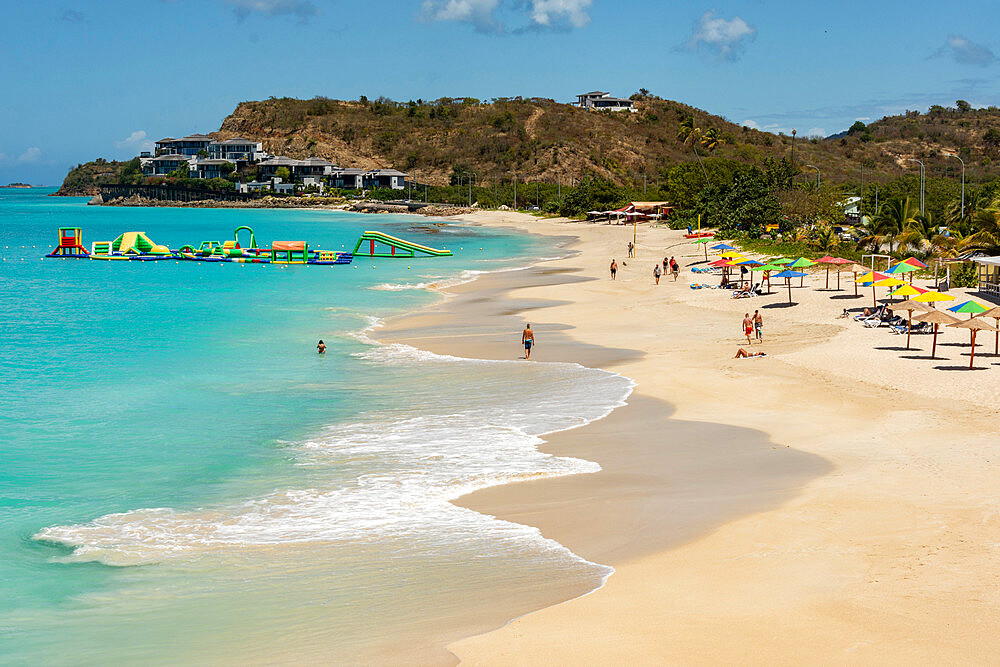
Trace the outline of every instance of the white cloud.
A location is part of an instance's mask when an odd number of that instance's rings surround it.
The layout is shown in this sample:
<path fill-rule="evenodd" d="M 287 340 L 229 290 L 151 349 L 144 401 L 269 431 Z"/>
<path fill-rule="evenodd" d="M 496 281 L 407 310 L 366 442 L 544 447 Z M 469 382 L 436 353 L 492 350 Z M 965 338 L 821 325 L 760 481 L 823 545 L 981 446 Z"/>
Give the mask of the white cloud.
<path fill-rule="evenodd" d="M 742 56 L 747 42 L 753 40 L 757 34 L 757 30 L 740 17 L 736 16 L 729 20 L 715 16 L 715 10 L 708 10 L 694 24 L 691 35 L 686 45 L 688 50 L 712 54 L 719 60 L 736 60 Z"/>
<path fill-rule="evenodd" d="M 743 126 L 750 127 L 748 128 L 759 130 L 761 129 L 759 124 L 755 120 L 751 119 L 746 119 L 740 124 Z"/>
<path fill-rule="evenodd" d="M 822 138 L 828 135 L 823 127 L 813 127 L 806 131 L 805 134 L 806 137 L 818 137 Z"/>
<path fill-rule="evenodd" d="M 992 50 L 985 46 L 971 41 L 964 37 L 952 34 L 948 36 L 946 42 L 934 55 L 939 56 L 947 56 L 959 64 L 987 67 L 998 60 Z"/>
<path fill-rule="evenodd" d="M 430 21 L 449 21 L 469 23 L 479 32 L 513 34 L 536 30 L 563 30 L 585 27 L 591 20 L 588 10 L 593 0 L 424 0 L 422 7 L 423 16 Z M 507 25 L 501 16 L 511 20 L 512 25 Z"/>
<path fill-rule="evenodd" d="M 37 147 L 29 147 L 17 158 L 17 162 L 21 164 L 32 164 L 40 162 L 42 154 L 40 149 Z"/>
<path fill-rule="evenodd" d="M 116 147 L 122 149 L 128 149 L 136 152 L 147 151 L 152 151 L 155 145 L 153 141 L 147 138 L 147 133 L 143 130 L 137 130 L 133 132 L 124 140 L 115 142 Z"/>
<path fill-rule="evenodd" d="M 590 17 L 587 10 L 591 4 L 591 0 L 532 0 L 531 20 L 539 26 L 550 27 L 557 25 L 559 21 L 564 20 L 571 26 L 575 28 L 582 28 L 590 22 Z"/>
<path fill-rule="evenodd" d="M 303 20 L 319 13 L 317 7 L 309 0 L 225 0 L 227 4 L 231 5 L 238 17 L 245 18 L 252 13 L 256 13 L 273 16 L 278 15 L 289 15 L 296 16 Z"/>
<path fill-rule="evenodd" d="M 453 21 L 470 23 L 478 30 L 485 32 L 494 32 L 500 30 L 500 24 L 495 15 L 500 0 L 446 0 L 442 2 L 434 0 L 425 0 L 423 4 L 423 10 L 426 17 L 436 21 Z"/>

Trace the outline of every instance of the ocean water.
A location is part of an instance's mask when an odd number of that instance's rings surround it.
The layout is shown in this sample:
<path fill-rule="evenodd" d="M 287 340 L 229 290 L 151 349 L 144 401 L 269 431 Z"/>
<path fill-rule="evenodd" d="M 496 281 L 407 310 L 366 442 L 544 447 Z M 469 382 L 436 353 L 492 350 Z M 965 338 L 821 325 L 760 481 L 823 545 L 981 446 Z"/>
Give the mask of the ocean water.
<path fill-rule="evenodd" d="M 419 648 L 495 608 L 521 614 L 559 591 L 578 593 L 599 585 L 608 568 L 583 560 L 532 529 L 456 507 L 448 501 L 477 488 L 536 477 L 595 472 L 596 463 L 539 453 L 540 436 L 599 418 L 624 401 L 632 387 L 628 378 L 575 365 L 465 360 L 374 341 L 379 320 L 440 298 L 425 287 L 523 265 L 557 250 L 538 238 L 405 216 L 369 216 L 327 211 L 87 207 L 84 198 L 47 198 L 48 190 L 0 190 L 0 662 L 7 664 L 239 663 L 323 660 L 335 662 L 392 661 L 395 651 Z M 358 260 L 351 266 L 316 267 L 188 262 L 108 262 L 38 259 L 55 245 L 57 226 L 82 226 L 85 245 L 136 229 L 171 247 L 229 238 L 237 225 L 253 226 L 259 242 L 306 239 L 314 247 L 350 250 L 363 229 L 374 229 L 456 252 L 453 258 Z M 315 354 L 319 338 L 329 345 L 325 357 Z"/>

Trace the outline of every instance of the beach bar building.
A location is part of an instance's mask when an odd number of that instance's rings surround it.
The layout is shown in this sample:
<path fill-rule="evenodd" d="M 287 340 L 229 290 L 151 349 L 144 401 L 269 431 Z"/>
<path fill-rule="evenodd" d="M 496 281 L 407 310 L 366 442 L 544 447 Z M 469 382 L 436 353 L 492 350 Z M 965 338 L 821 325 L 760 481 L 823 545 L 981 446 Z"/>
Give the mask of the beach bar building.
<path fill-rule="evenodd" d="M 975 263 L 977 267 L 978 287 L 978 292 L 996 297 L 1000 297 L 1000 256 L 993 257 L 974 257 L 970 260 Z"/>

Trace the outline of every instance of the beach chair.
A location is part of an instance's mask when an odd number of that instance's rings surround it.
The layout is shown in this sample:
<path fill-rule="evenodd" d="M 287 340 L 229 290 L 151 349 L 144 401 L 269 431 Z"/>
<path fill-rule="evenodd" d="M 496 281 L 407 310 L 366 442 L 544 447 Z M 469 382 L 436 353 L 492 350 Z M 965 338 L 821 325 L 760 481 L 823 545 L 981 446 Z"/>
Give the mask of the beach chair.
<path fill-rule="evenodd" d="M 879 319 L 885 311 L 885 305 L 880 305 L 873 311 L 867 315 L 864 314 L 864 312 L 860 313 L 854 317 L 854 320 L 864 323 L 865 321 Z"/>
<path fill-rule="evenodd" d="M 744 290 L 734 290 L 731 297 L 735 299 L 740 298 L 748 298 L 760 295 L 760 291 L 761 283 L 757 283 Z"/>

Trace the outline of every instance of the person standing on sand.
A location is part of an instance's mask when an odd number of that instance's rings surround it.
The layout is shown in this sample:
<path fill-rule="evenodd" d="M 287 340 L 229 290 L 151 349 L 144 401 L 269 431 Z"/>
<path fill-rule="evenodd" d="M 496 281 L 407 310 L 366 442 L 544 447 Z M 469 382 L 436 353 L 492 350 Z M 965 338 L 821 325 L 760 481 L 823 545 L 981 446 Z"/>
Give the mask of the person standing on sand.
<path fill-rule="evenodd" d="M 664 275 L 666 275 L 669 271 L 670 266 L 668 257 L 665 256 L 663 259 L 662 266 L 662 270 Z"/>
<path fill-rule="evenodd" d="M 628 258 L 632 258 L 634 255 L 634 244 L 630 241 L 628 244 L 627 248 L 628 252 Z"/>
<path fill-rule="evenodd" d="M 524 345 L 525 353 L 525 359 L 530 360 L 531 349 L 534 343 L 534 335 L 529 322 L 526 326 L 522 333 L 522 344 Z"/>
<path fill-rule="evenodd" d="M 658 285 L 661 274 L 660 264 L 654 264 L 653 273 L 655 284 Z"/>
<path fill-rule="evenodd" d="M 326 350 L 326 346 L 323 340 L 319 340 L 317 347 L 318 353 L 318 354 L 322 355 L 325 354 Z"/>
<path fill-rule="evenodd" d="M 679 275 L 679 265 L 673 256 L 671 256 L 669 262 L 671 272 L 673 276 L 675 283 Z"/>
<path fill-rule="evenodd" d="M 618 267 L 616 260 L 612 259 L 610 267 L 611 280 L 615 280 Z"/>
<path fill-rule="evenodd" d="M 753 330 L 753 321 L 749 313 L 745 313 L 743 324 L 744 333 L 746 337 L 748 345 L 752 344 L 751 337 Z"/>
<path fill-rule="evenodd" d="M 759 312 L 759 310 L 755 310 L 753 318 L 753 322 L 755 333 L 756 340 L 759 342 L 762 342 L 762 328 L 763 330 L 762 316 Z"/>

